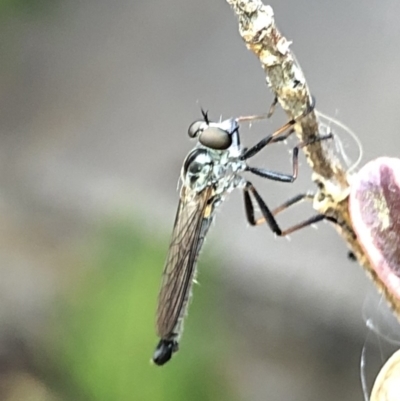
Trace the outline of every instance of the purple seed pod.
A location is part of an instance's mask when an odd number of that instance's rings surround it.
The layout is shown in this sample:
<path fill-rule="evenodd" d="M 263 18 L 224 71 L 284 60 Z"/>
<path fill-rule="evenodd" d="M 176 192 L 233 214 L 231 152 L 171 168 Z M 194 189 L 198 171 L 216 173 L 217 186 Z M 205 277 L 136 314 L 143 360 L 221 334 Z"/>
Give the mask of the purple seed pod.
<path fill-rule="evenodd" d="M 375 272 L 392 296 L 400 301 L 400 159 L 385 157 L 381 157 L 366 164 L 351 180 L 349 208 L 354 230 L 362 247 L 369 258 Z"/>

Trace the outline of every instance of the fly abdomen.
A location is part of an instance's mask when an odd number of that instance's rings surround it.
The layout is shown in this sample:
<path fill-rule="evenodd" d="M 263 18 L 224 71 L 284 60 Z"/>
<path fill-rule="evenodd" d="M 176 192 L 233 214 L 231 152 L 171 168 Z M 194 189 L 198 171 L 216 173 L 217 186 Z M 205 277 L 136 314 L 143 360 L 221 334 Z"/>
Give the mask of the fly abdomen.
<path fill-rule="evenodd" d="M 153 357 L 153 361 L 156 365 L 161 366 L 163 365 L 171 359 L 173 353 L 178 351 L 179 347 L 179 345 L 177 341 L 173 340 L 169 340 L 161 339 L 158 344 L 154 353 Z"/>

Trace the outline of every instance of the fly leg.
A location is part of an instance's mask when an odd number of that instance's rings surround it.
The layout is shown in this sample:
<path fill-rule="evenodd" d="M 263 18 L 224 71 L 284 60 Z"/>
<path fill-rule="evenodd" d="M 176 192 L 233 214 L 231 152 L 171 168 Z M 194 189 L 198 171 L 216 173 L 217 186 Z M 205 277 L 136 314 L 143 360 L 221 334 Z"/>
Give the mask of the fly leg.
<path fill-rule="evenodd" d="M 323 220 L 327 220 L 337 224 L 336 219 L 322 214 L 315 215 L 308 219 L 285 230 L 282 230 L 279 226 L 274 216 L 289 207 L 311 196 L 307 194 L 301 194 L 289 200 L 279 207 L 271 211 L 268 207 L 251 182 L 248 181 L 244 189 L 244 199 L 246 215 L 248 222 L 253 226 L 267 223 L 272 232 L 279 236 L 285 236 L 306 227 Z M 259 219 L 255 219 L 254 206 L 250 194 L 253 196 L 260 209 L 261 213 L 263 217 Z"/>
<path fill-rule="evenodd" d="M 297 177 L 298 173 L 298 159 L 299 149 L 310 145 L 317 142 L 333 138 L 333 134 L 329 132 L 329 134 L 316 137 L 308 141 L 301 143 L 293 148 L 292 159 L 292 174 L 286 174 L 278 172 L 271 171 L 267 169 L 247 166 L 246 170 L 256 175 L 273 180 L 282 182 L 286 182 L 293 183 Z M 249 149 L 245 154 L 251 151 L 253 149 Z M 279 138 L 275 138 L 276 140 Z"/>
<path fill-rule="evenodd" d="M 273 133 L 260 140 L 258 143 L 249 149 L 246 149 L 244 153 L 240 157 L 241 160 L 246 160 L 252 157 L 258 153 L 266 146 L 270 144 L 282 141 L 288 138 L 294 131 L 292 128 L 297 123 L 314 109 L 315 103 L 313 98 L 313 102 L 309 106 L 304 113 L 299 116 L 295 118 L 290 120 L 285 124 Z M 241 117 L 237 119 L 238 122 L 245 121 L 249 119 L 255 119 L 257 116 L 252 116 L 248 117 Z M 311 143 L 315 142 L 313 139 Z"/>

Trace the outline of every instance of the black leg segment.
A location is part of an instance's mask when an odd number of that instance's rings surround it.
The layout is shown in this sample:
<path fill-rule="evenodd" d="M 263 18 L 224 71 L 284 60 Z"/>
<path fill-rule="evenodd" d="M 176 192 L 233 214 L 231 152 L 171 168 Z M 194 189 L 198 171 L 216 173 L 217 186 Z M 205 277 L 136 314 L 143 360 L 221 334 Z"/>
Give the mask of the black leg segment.
<path fill-rule="evenodd" d="M 278 98 L 279 97 L 275 96 L 273 101 L 269 109 L 267 116 L 267 118 L 270 118 L 273 114 L 275 110 L 275 108 L 278 103 Z"/>
<path fill-rule="evenodd" d="M 283 173 L 271 171 L 267 169 L 247 166 L 246 170 L 254 174 L 268 179 L 277 181 L 282 182 L 286 182 L 290 183 L 294 182 L 297 177 L 298 173 L 298 152 L 299 150 L 297 146 L 293 149 L 292 164 L 293 170 L 292 175 Z"/>
<path fill-rule="evenodd" d="M 269 135 L 261 140 L 255 145 L 246 151 L 240 158 L 242 160 L 246 160 L 252 157 L 259 152 L 266 146 L 271 143 L 282 141 L 284 140 L 294 132 L 292 129 L 286 134 L 282 136 L 283 133 L 289 129 L 307 115 L 314 109 L 315 105 L 315 100 L 313 97 L 311 103 L 304 113 L 297 117 L 289 121 L 280 128 L 273 133 Z M 271 107 L 274 108 L 276 103 L 275 99 Z M 268 116 L 271 115 L 269 111 Z"/>
<path fill-rule="evenodd" d="M 272 134 L 269 135 L 261 140 L 255 145 L 244 152 L 240 157 L 241 160 L 246 160 L 252 157 L 258 153 L 266 146 L 271 143 L 282 141 L 286 139 L 290 135 L 295 131 L 290 130 L 288 134 L 283 137 L 282 139 L 278 139 L 280 135 L 286 131 L 294 125 L 296 121 L 295 120 L 291 120 Z"/>
<path fill-rule="evenodd" d="M 254 226 L 265 223 L 269 226 L 272 232 L 279 236 L 285 236 L 306 227 L 323 220 L 327 220 L 337 224 L 339 223 L 332 217 L 321 214 L 317 214 L 306 220 L 283 231 L 279 226 L 274 216 L 282 211 L 304 199 L 308 198 L 312 195 L 306 194 L 301 194 L 289 200 L 272 212 L 261 197 L 258 192 L 250 182 L 247 183 L 244 189 L 244 198 L 246 214 L 249 223 Z M 254 212 L 254 207 L 251 199 L 250 192 L 259 207 L 263 217 L 259 219 L 255 219 Z"/>
<path fill-rule="evenodd" d="M 244 199 L 245 203 L 246 215 L 248 220 L 251 225 L 257 225 L 261 223 L 255 219 L 254 214 L 254 208 L 253 204 L 251 200 L 250 193 L 253 195 L 255 200 L 259 206 L 262 214 L 264 218 L 262 222 L 266 222 L 272 231 L 277 235 L 281 235 L 282 232 L 275 219 L 272 213 L 254 187 L 249 181 L 244 188 Z"/>
<path fill-rule="evenodd" d="M 286 182 L 290 183 L 294 182 L 297 177 L 298 173 L 298 159 L 299 149 L 320 141 L 330 139 L 334 136 L 332 133 L 325 135 L 316 137 L 306 142 L 301 143 L 293 148 L 292 159 L 292 166 L 293 170 L 291 175 L 283 173 L 271 171 L 267 169 L 247 166 L 246 170 L 256 175 L 269 179 L 282 182 Z"/>

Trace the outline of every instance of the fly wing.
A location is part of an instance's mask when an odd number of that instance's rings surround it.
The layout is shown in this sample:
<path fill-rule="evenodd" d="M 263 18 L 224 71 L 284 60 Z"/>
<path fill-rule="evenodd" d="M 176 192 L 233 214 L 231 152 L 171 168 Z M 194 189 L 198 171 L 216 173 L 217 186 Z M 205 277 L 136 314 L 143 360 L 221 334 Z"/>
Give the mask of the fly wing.
<path fill-rule="evenodd" d="M 194 276 L 196 260 L 199 253 L 205 236 L 212 220 L 212 205 L 207 202 L 211 199 L 212 193 L 212 188 L 208 187 L 201 192 L 193 197 L 187 196 L 185 187 L 183 187 L 181 198 L 179 203 L 168 254 L 162 277 L 162 283 L 158 301 L 157 318 L 156 326 L 159 337 L 166 338 L 172 334 L 176 329 L 179 319 L 183 318 L 188 301 Z"/>

